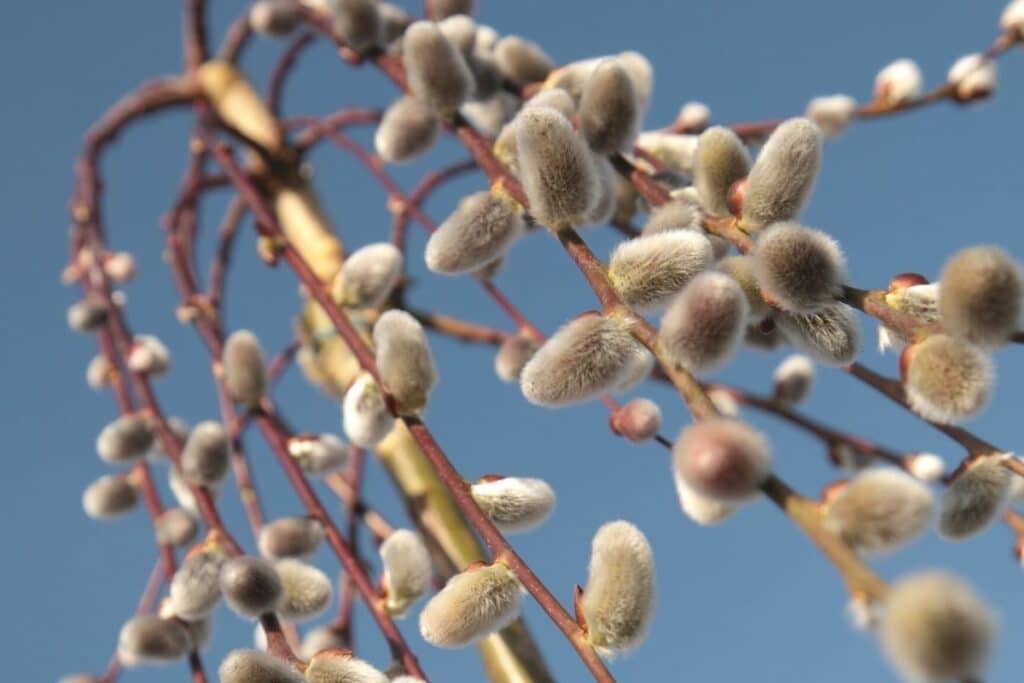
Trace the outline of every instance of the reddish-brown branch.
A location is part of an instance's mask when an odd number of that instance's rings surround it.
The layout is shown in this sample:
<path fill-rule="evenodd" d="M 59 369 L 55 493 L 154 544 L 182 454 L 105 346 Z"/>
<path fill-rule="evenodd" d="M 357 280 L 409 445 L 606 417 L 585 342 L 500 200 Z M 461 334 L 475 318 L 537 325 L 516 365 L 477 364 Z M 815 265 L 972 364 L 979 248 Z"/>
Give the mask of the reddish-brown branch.
<path fill-rule="evenodd" d="M 230 202 L 224 216 L 218 232 L 216 254 L 210 269 L 208 279 L 207 299 L 210 306 L 223 315 L 223 295 L 227 270 L 230 263 L 231 254 L 238 228 L 246 213 L 246 204 L 236 196 Z"/>

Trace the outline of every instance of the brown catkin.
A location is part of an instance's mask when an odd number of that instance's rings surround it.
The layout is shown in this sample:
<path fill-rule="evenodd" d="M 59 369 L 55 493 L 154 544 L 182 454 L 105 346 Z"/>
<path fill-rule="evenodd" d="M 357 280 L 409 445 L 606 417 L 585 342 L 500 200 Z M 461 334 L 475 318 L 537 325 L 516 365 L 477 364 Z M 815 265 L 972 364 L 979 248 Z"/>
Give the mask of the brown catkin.
<path fill-rule="evenodd" d="M 972 247 L 959 252 L 946 263 L 940 281 L 939 310 L 943 326 L 948 333 L 985 348 L 994 348 L 1004 345 L 1018 328 L 1024 294 L 1024 280 L 1019 266 L 1001 249 L 994 247 Z"/>
<path fill-rule="evenodd" d="M 728 128 L 717 126 L 708 129 L 699 135 L 693 165 L 695 186 L 702 206 L 709 214 L 721 216 L 729 215 L 728 192 L 733 183 L 746 176 L 750 169 L 750 157 L 741 140 Z"/>
<path fill-rule="evenodd" d="M 943 334 L 937 334 L 904 351 L 911 355 L 906 370 L 904 385 L 908 403 L 918 414 L 932 421 L 944 423 L 956 423 L 977 415 L 986 407 L 994 386 L 995 374 L 991 359 L 986 353 L 971 344 Z"/>
<path fill-rule="evenodd" d="M 415 97 L 407 95 L 394 101 L 385 111 L 374 136 L 374 145 L 378 155 L 384 160 L 390 163 L 402 163 L 412 161 L 430 149 L 438 138 L 441 128 L 441 122 L 435 112 Z"/>
<path fill-rule="evenodd" d="M 447 274 L 457 274 L 475 271 L 503 255 L 509 247 L 526 229 L 518 206 L 510 198 L 483 190 L 463 198 L 454 211 L 430 237 L 425 248 L 425 261 L 430 271 Z"/>
<path fill-rule="evenodd" d="M 792 223 L 775 223 L 760 236 L 754 256 L 755 273 L 761 289 L 782 309 L 796 313 L 814 313 L 833 303 L 842 290 L 846 277 L 845 260 L 837 243 L 825 233 Z"/>
<path fill-rule="evenodd" d="M 758 230 L 774 222 L 792 220 L 799 215 L 811 194 L 821 164 L 822 142 L 821 132 L 817 125 L 805 118 L 794 118 L 783 123 L 773 132 L 761 150 L 749 174 L 741 214 L 741 226 L 748 231 Z"/>
<path fill-rule="evenodd" d="M 638 125 L 637 99 L 632 80 L 624 68 L 614 60 L 603 60 L 594 68 L 584 87 L 579 107 L 580 130 L 593 151 L 598 154 L 606 155 L 625 150 L 631 145 Z"/>
<path fill-rule="evenodd" d="M 673 447 L 674 471 L 697 493 L 724 502 L 742 501 L 754 496 L 771 471 L 771 452 L 767 441 L 760 433 L 743 423 L 731 418 L 711 418 L 684 427 Z"/>
<path fill-rule="evenodd" d="M 410 92 L 428 107 L 442 114 L 454 111 L 468 99 L 473 89 L 473 77 L 464 58 L 446 38 L 436 25 L 428 21 L 417 21 L 407 28 L 403 38 L 403 59 Z"/>
<path fill-rule="evenodd" d="M 737 282 L 723 273 L 707 272 L 695 277 L 671 303 L 662 318 L 659 333 L 659 339 L 674 364 L 695 372 L 707 372 L 719 368 L 730 359 L 737 349 L 744 335 L 748 313 L 747 298 Z"/>
<path fill-rule="evenodd" d="M 223 379 L 227 392 L 234 400 L 250 406 L 258 405 L 266 388 L 266 379 L 262 348 L 256 336 L 248 330 L 240 330 L 231 334 L 225 342 L 222 355 Z"/>

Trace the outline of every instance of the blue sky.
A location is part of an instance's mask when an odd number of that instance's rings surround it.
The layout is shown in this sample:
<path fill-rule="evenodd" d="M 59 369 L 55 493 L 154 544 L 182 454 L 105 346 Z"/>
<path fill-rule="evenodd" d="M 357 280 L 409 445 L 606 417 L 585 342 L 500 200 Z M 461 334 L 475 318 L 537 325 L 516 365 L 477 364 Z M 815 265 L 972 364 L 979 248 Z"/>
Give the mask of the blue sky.
<path fill-rule="evenodd" d="M 110 396 L 93 394 L 82 380 L 93 342 L 66 334 L 63 311 L 76 295 L 57 283 L 66 255 L 66 210 L 72 163 L 84 130 L 116 97 L 147 78 L 179 69 L 179 3 L 106 0 L 83 3 L 12 3 L 0 25 L 6 163 L 0 173 L 8 243 L 0 253 L 0 294 L 8 317 L 0 361 L 8 472 L 0 481 L 8 562 L 3 570 L 7 679 L 54 680 L 64 673 L 103 668 L 123 620 L 130 614 L 155 558 L 144 513 L 103 525 L 84 518 L 80 505 L 81 489 L 106 470 L 94 454 L 94 434 L 116 413 Z M 515 546 L 564 602 L 585 575 L 591 535 L 604 521 L 630 519 L 649 535 L 657 561 L 659 600 L 651 635 L 637 651 L 611 664 L 619 680 L 885 681 L 893 677 L 870 637 L 852 630 L 844 614 L 845 597 L 835 572 L 782 515 L 762 501 L 717 529 L 699 529 L 679 513 L 664 451 L 612 438 L 601 405 L 542 412 L 492 375 L 492 351 L 437 339 L 432 343 L 442 375 L 427 420 L 459 470 L 468 477 L 493 472 L 546 478 L 561 495 L 555 516 L 536 533 L 515 538 Z M 697 98 L 710 105 L 717 121 L 729 122 L 800 113 L 811 96 L 838 92 L 867 97 L 876 70 L 894 58 L 914 57 L 934 84 L 959 55 L 983 48 L 994 37 L 1001 1 L 820 3 L 813 0 L 601 3 L 481 0 L 479 20 L 539 41 L 558 62 L 632 48 L 646 53 L 658 73 L 647 125 L 667 125 L 682 102 Z M 859 124 L 828 146 L 822 174 L 804 222 L 834 234 L 847 252 L 854 285 L 881 287 L 892 273 L 911 270 L 935 276 L 946 257 L 967 244 L 996 243 L 1023 255 L 1019 122 L 1024 121 L 1024 61 L 1017 50 L 1000 63 L 1003 88 L 991 103 L 965 108 L 945 104 L 893 119 Z M 187 117 L 171 113 L 130 129 L 105 159 L 106 215 L 113 245 L 137 253 L 141 274 L 127 289 L 131 322 L 139 333 L 156 333 L 173 348 L 175 368 L 156 388 L 168 411 L 194 422 L 217 415 L 205 357 L 194 332 L 175 322 L 173 285 L 161 259 L 161 218 L 183 170 Z M 970 580 L 1002 616 L 990 681 L 1018 680 L 1024 656 L 1013 644 L 1024 638 L 1024 576 L 1010 556 L 1011 534 L 1000 526 L 956 545 L 931 536 L 875 565 L 887 578 L 925 567 L 946 567 Z M 555 243 L 538 233 L 515 248 L 497 283 L 547 332 L 596 302 Z M 953 445 L 839 372 L 824 370 L 807 411 L 901 450 L 933 450 L 952 460 L 961 455 Z M 254 238 L 246 231 L 228 289 L 227 325 L 255 329 L 270 350 L 287 344 L 298 301 L 294 280 L 284 270 L 270 271 L 254 258 Z M 395 92 L 377 73 L 343 67 L 322 44 L 307 54 L 284 99 L 289 114 L 320 114 L 348 105 L 386 105 Z M 347 245 L 384 240 L 389 222 L 382 195 L 346 157 L 326 148 L 313 155 L 317 186 Z M 508 328 L 491 302 L 467 282 L 432 276 L 413 258 L 415 305 Z M 825 466 L 820 444 L 751 412 L 774 442 L 778 473 L 812 495 L 837 474 Z M 970 427 L 1009 450 L 1019 448 L 1019 409 L 1012 380 L 1024 370 L 1019 349 L 998 353 L 1000 383 L 993 406 Z M 338 410 L 292 371 L 275 396 L 302 431 L 339 431 Z M 434 650 L 421 641 L 412 619 L 402 625 L 428 673 L 437 681 L 476 680 L 480 672 L 474 654 Z M 296 514 L 299 505 L 255 433 L 246 439 L 269 515 Z M 524 612 L 559 681 L 587 679 L 570 648 L 529 600 Z M 778 355 L 747 350 L 717 378 L 759 391 L 767 388 Z M 252 627 L 222 609 L 206 662 L 211 672 L 228 649 L 248 645 Z M 671 436 L 686 422 L 685 412 L 672 393 L 654 385 L 635 392 L 659 401 Z M 483 188 L 480 176 L 468 176 L 437 195 L 426 208 L 442 219 L 461 195 Z M 368 494 L 396 521 L 403 514 L 378 467 L 370 464 Z M 425 168 L 464 156 L 447 141 L 417 165 L 398 174 L 408 188 Z M 281 46 L 260 39 L 245 61 L 261 81 Z M 364 617 L 358 630 L 359 653 L 383 665 L 383 648 Z M 896 363 L 873 352 L 874 327 L 864 320 L 864 362 L 892 375 Z M 183 680 L 184 665 L 128 672 L 123 680 Z M 242 3 L 214 0 L 214 35 L 218 35 Z M 597 227 L 585 235 L 600 255 L 616 243 L 613 232 Z M 248 544 L 238 503 L 226 494 L 224 516 Z M 223 200 L 207 205 L 205 252 Z M 423 236 L 415 232 L 413 253 L 422 252 Z M 318 563 L 333 572 L 334 560 L 324 555 Z"/>

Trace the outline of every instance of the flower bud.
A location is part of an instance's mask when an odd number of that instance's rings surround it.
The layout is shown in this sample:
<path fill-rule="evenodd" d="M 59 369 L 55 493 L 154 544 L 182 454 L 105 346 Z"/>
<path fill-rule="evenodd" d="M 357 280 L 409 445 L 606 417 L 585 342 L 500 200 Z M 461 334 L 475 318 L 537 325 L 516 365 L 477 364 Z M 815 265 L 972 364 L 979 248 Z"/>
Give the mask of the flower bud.
<path fill-rule="evenodd" d="M 371 449 L 390 432 L 394 424 L 394 417 L 389 413 L 381 391 L 372 377 L 367 371 L 359 375 L 345 394 L 342 405 L 343 428 L 350 441 L 357 446 Z"/>
<path fill-rule="evenodd" d="M 845 260 L 837 243 L 824 232 L 803 227 L 795 223 L 778 223 L 766 230 L 759 240 L 754 257 L 755 274 L 762 290 L 783 309 L 795 313 L 814 313 L 833 303 L 842 290 L 846 277 Z"/>
<path fill-rule="evenodd" d="M 356 658 L 352 655 L 351 651 L 342 649 L 328 649 L 313 656 L 309 662 L 305 672 L 305 678 L 308 683 L 388 683 L 387 676 L 366 662 Z"/>
<path fill-rule="evenodd" d="M 749 154 L 738 136 L 728 128 L 716 126 L 705 131 L 699 136 L 693 165 L 694 181 L 702 207 L 711 215 L 725 216 L 730 214 L 727 198 L 730 187 L 737 181 L 747 176 L 751 165 Z"/>
<path fill-rule="evenodd" d="M 587 626 L 587 636 L 591 644 L 600 651 L 611 653 L 626 651 L 636 646 L 645 637 L 654 609 L 655 587 L 653 555 L 649 543 L 641 531 L 629 522 L 616 521 L 602 525 L 593 538 L 588 580 L 584 591 L 582 604 Z"/>
<path fill-rule="evenodd" d="M 116 371 L 107 358 L 101 353 L 93 357 L 87 366 L 86 371 L 86 381 L 88 386 L 95 391 L 100 391 L 108 384 L 112 375 Z"/>
<path fill-rule="evenodd" d="M 929 325 L 938 323 L 940 318 L 938 307 L 939 295 L 939 283 L 927 283 L 905 286 L 893 285 L 891 282 L 889 290 L 885 297 L 886 302 L 890 307 L 913 317 L 923 324 Z M 887 348 L 892 348 L 901 351 L 909 341 L 902 332 L 879 324 L 879 349 L 883 354 Z M 904 276 L 910 277 L 911 273 Z"/>
<path fill-rule="evenodd" d="M 814 380 L 814 364 L 808 357 L 798 354 L 794 354 L 789 356 L 781 363 L 777 367 L 774 374 L 774 399 L 787 404 L 796 404 L 802 402 L 810 393 Z"/>
<path fill-rule="evenodd" d="M 149 335 L 139 335 L 134 338 L 126 363 L 129 370 L 133 372 L 158 376 L 164 375 L 170 369 L 171 357 L 169 350 L 157 337 Z"/>
<path fill-rule="evenodd" d="M 428 267 L 432 272 L 452 275 L 474 271 L 503 255 L 509 247 L 526 229 L 518 205 L 508 197 L 497 195 L 489 191 L 481 191 L 463 198 L 455 210 L 430 237 L 426 245 L 425 260 Z"/>
<path fill-rule="evenodd" d="M 692 230 L 674 230 L 650 235 L 646 235 L 620 242 L 610 256 L 608 274 L 619 295 L 628 306 L 642 310 L 657 310 L 662 308 L 693 279 L 713 263 L 713 254 L 710 242 L 702 233 Z"/>
<path fill-rule="evenodd" d="M 345 649 L 348 644 L 337 629 L 327 625 L 310 630 L 303 637 L 299 650 L 299 654 L 304 660 L 309 660 L 318 653 L 330 649 Z"/>
<path fill-rule="evenodd" d="M 421 598 L 429 590 L 432 574 L 431 558 L 422 538 L 416 533 L 406 529 L 399 529 L 392 532 L 379 547 L 383 571 L 382 582 L 386 591 L 386 607 L 389 613 L 396 616 L 404 616 L 411 605 Z"/>
<path fill-rule="evenodd" d="M 1024 36 L 1024 0 L 1011 0 L 1006 6 L 1001 15 L 1000 20 L 1000 26 L 1004 31 L 1012 33 L 1019 37 Z"/>
<path fill-rule="evenodd" d="M 870 468 L 862 472 L 849 482 L 827 503 L 825 524 L 856 552 L 867 553 L 881 553 L 895 550 L 924 533 L 930 525 L 934 509 L 933 495 L 927 486 L 908 474 L 893 468 Z"/>
<path fill-rule="evenodd" d="M 949 83 L 955 87 L 955 98 L 960 101 L 967 101 L 987 97 L 995 90 L 997 83 L 997 68 L 995 62 L 978 53 L 974 53 L 963 56 L 956 61 L 949 70 L 947 78 Z"/>
<path fill-rule="evenodd" d="M 995 376 L 993 364 L 989 356 L 979 349 L 967 343 L 943 334 L 934 335 L 904 351 L 904 359 L 908 358 L 904 382 L 907 401 L 912 409 L 927 420 L 942 423 L 957 423 L 977 415 L 986 407 L 994 386 Z"/>
<path fill-rule="evenodd" d="M 457 14 L 461 14 L 472 15 L 474 10 L 474 0 L 430 0 L 429 5 L 429 15 L 432 20 L 439 21 L 450 16 Z"/>
<path fill-rule="evenodd" d="M 619 319 L 590 314 L 578 318 L 563 326 L 543 344 L 522 370 L 521 387 L 524 395 L 531 403 L 548 407 L 558 407 L 588 400 L 616 386 L 625 376 L 629 363 L 639 344 L 631 335 L 627 323 Z"/>
<path fill-rule="evenodd" d="M 418 99 L 412 96 L 406 95 L 394 101 L 385 111 L 375 133 L 374 142 L 376 152 L 385 161 L 391 163 L 401 163 L 414 160 L 430 149 L 436 141 L 441 129 L 441 122 L 435 113 Z"/>
<path fill-rule="evenodd" d="M 218 675 L 220 683 L 306 683 L 306 678 L 286 660 L 260 651 L 239 649 L 231 652 L 225 657 L 218 669 Z"/>
<path fill-rule="evenodd" d="M 515 35 L 508 35 L 498 41 L 494 48 L 494 54 L 499 70 L 504 78 L 518 88 L 537 82 L 544 81 L 554 67 L 553 63 L 550 58 L 539 45 Z"/>
<path fill-rule="evenodd" d="M 834 137 L 844 130 L 854 118 L 857 106 L 856 101 L 850 96 L 843 94 L 815 97 L 809 102 L 805 115 L 809 119 L 818 125 L 826 139 Z"/>
<path fill-rule="evenodd" d="M 882 645 L 892 664 L 906 679 L 915 681 L 961 679 L 976 680 L 984 669 L 995 633 L 994 617 L 969 587 L 956 578 L 943 572 L 932 571 L 915 574 L 896 582 L 889 591 L 880 631 Z"/>
<path fill-rule="evenodd" d="M 1008 496 L 1012 474 L 1001 465 L 1004 456 L 985 456 L 972 463 L 952 481 L 941 498 L 939 529 L 941 535 L 950 540 L 961 540 L 980 532 L 996 519 Z"/>
<path fill-rule="evenodd" d="M 533 478 L 509 477 L 492 478 L 486 477 L 470 486 L 470 492 L 476 503 L 493 523 L 504 533 L 520 533 L 530 531 L 541 525 L 551 514 L 555 508 L 556 496 L 554 491 L 544 480 Z"/>
<path fill-rule="evenodd" d="M 157 519 L 155 523 L 155 533 L 158 544 L 174 547 L 182 547 L 192 542 L 197 535 L 198 527 L 195 517 L 186 510 L 179 508 L 170 508 L 165 510 Z"/>
<path fill-rule="evenodd" d="M 860 333 L 856 318 L 851 308 L 844 304 L 834 304 L 814 313 L 806 314 L 779 312 L 774 316 L 776 327 L 792 344 L 821 364 L 833 367 L 847 365 L 855 360 L 860 350 Z"/>
<path fill-rule="evenodd" d="M 621 376 L 612 387 L 612 391 L 617 393 L 631 390 L 649 378 L 653 372 L 656 360 L 653 354 L 646 348 L 638 343 L 631 350 Z"/>
<path fill-rule="evenodd" d="M 506 338 L 501 344 L 495 357 L 495 371 L 499 378 L 506 382 L 518 381 L 524 367 L 541 346 L 532 336 L 522 333 L 518 333 Z"/>
<path fill-rule="evenodd" d="M 188 482 L 209 486 L 215 486 L 223 480 L 228 470 L 231 446 L 228 434 L 220 423 L 213 421 L 199 422 L 192 430 L 182 450 L 181 459 L 182 473 Z"/>
<path fill-rule="evenodd" d="M 70 329 L 77 332 L 86 333 L 95 331 L 105 324 L 109 313 L 104 303 L 96 299 L 86 298 L 71 305 L 67 311 L 67 323 Z"/>
<path fill-rule="evenodd" d="M 635 398 L 616 410 L 611 419 L 611 427 L 616 433 L 633 442 L 639 443 L 652 439 L 656 436 L 661 425 L 662 415 L 661 411 L 657 404 L 647 398 Z"/>
<path fill-rule="evenodd" d="M 1024 281 L 1019 267 L 1006 253 L 995 247 L 972 247 L 959 252 L 948 261 L 943 270 L 940 282 L 938 307 L 944 329 L 950 334 L 986 348 L 993 348 L 1004 345 L 1017 329 L 1024 295 Z"/>
<path fill-rule="evenodd" d="M 527 107 L 516 119 L 516 143 L 521 180 L 530 204 L 530 212 L 537 221 L 551 229 L 582 224 L 595 201 L 598 189 L 597 176 L 592 157 L 583 140 L 560 112 L 548 107 Z"/>
<path fill-rule="evenodd" d="M 119 464 L 133 461 L 145 455 L 154 442 L 154 431 L 148 420 L 138 415 L 125 415 L 119 417 L 104 427 L 99 434 L 96 441 L 96 449 L 101 459 L 108 464 Z"/>
<path fill-rule="evenodd" d="M 285 559 L 277 561 L 274 565 L 282 584 L 284 595 L 275 610 L 283 620 L 295 622 L 304 621 L 322 614 L 330 603 L 333 591 L 331 579 L 319 569 L 296 559 Z"/>
<path fill-rule="evenodd" d="M 723 521 L 732 515 L 737 509 L 736 505 L 705 496 L 695 491 L 680 474 L 677 469 L 673 467 L 673 478 L 681 508 L 685 515 L 700 526 L 713 526 Z"/>
<path fill-rule="evenodd" d="M 721 387 L 711 386 L 706 389 L 706 393 L 711 402 L 720 414 L 724 417 L 738 418 L 740 414 L 740 407 L 734 395 L 729 389 Z"/>
<path fill-rule="evenodd" d="M 251 407 L 258 405 L 266 388 L 266 379 L 262 348 L 256 336 L 248 330 L 240 330 L 231 334 L 225 342 L 222 355 L 223 375 L 226 390 L 232 399 Z"/>
<path fill-rule="evenodd" d="M 289 0 L 259 0 L 250 7 L 248 16 L 249 24 L 253 31 L 271 37 L 285 37 L 295 29 L 300 17 L 295 4 Z"/>
<path fill-rule="evenodd" d="M 652 209 L 642 230 L 644 236 L 675 230 L 704 231 L 701 224 L 702 218 L 700 210 L 695 204 L 684 200 L 677 199 L 668 202 Z"/>
<path fill-rule="evenodd" d="M 901 105 L 915 99 L 921 95 L 923 88 L 923 77 L 919 68 L 913 60 L 907 59 L 899 59 L 887 65 L 876 75 L 874 90 L 875 100 L 880 103 L 891 107 Z"/>
<path fill-rule="evenodd" d="M 749 174 L 742 207 L 741 222 L 743 228 L 748 231 L 758 230 L 772 223 L 795 219 L 803 209 L 812 191 L 821 165 L 822 137 L 820 129 L 807 118 L 793 118 L 783 123 L 773 132 L 761 150 Z"/>
<path fill-rule="evenodd" d="M 395 246 L 389 243 L 374 243 L 358 249 L 346 259 L 332 285 L 332 297 L 340 306 L 353 309 L 378 307 L 388 299 L 402 274 L 403 256 Z"/>
<path fill-rule="evenodd" d="M 135 276 L 136 268 L 134 256 L 128 252 L 114 252 L 116 253 L 107 254 L 103 260 L 102 267 L 105 274 L 115 283 L 124 283 L 129 281 Z"/>
<path fill-rule="evenodd" d="M 265 524 L 259 532 L 258 545 L 262 556 L 273 559 L 294 558 L 306 558 L 315 553 L 325 535 L 323 525 L 319 520 L 308 517 L 284 517 Z"/>
<path fill-rule="evenodd" d="M 118 654 L 125 665 L 132 666 L 147 663 L 163 663 L 175 661 L 185 656 L 190 648 L 190 640 L 186 629 L 174 619 L 163 619 L 153 614 L 144 614 L 132 618 L 124 624 L 120 631 L 118 639 Z"/>
<path fill-rule="evenodd" d="M 315 438 L 309 439 L 294 439 L 289 442 L 289 452 L 298 462 L 303 471 L 309 475 L 321 477 L 343 470 L 347 466 L 349 457 L 348 447 L 338 436 L 328 433 L 324 433 Z"/>
<path fill-rule="evenodd" d="M 349 47 L 358 52 L 365 52 L 379 43 L 381 39 L 383 27 L 381 18 L 375 0 L 335 0 L 336 8 L 334 15 L 334 29 L 341 37 Z"/>
<path fill-rule="evenodd" d="M 743 291 L 748 303 L 750 323 L 759 323 L 770 315 L 771 309 L 764 300 L 755 272 L 753 256 L 742 254 L 726 258 L 718 263 L 718 269 L 735 280 Z"/>
<path fill-rule="evenodd" d="M 273 566 L 266 561 L 259 558 L 248 556 L 240 556 L 228 560 L 221 569 L 219 580 L 221 590 L 227 603 L 235 612 L 244 617 L 254 618 L 268 612 L 272 612 L 282 597 L 283 593 L 282 583 Z"/>
<path fill-rule="evenodd" d="M 701 132 L 706 128 L 711 118 L 711 110 L 706 104 L 696 101 L 687 102 L 681 107 L 676 119 L 677 126 L 683 130 L 688 131 Z"/>
<path fill-rule="evenodd" d="M 907 468 L 910 473 L 920 480 L 926 483 L 935 483 L 940 481 L 943 477 L 945 473 L 945 464 L 943 460 L 940 456 L 929 453 L 916 453 L 906 457 Z"/>
<path fill-rule="evenodd" d="M 170 603 L 175 615 L 184 621 L 200 621 L 211 614 L 221 596 L 219 577 L 221 568 L 227 560 L 227 556 L 219 550 L 201 550 L 188 556 L 175 573 L 169 587 Z"/>
<path fill-rule="evenodd" d="M 724 273 L 708 272 L 695 277 L 671 303 L 662 318 L 658 336 L 673 363 L 692 371 L 703 373 L 719 368 L 730 359 L 737 349 L 744 335 L 748 313 L 747 299 L 739 285 Z"/>
<path fill-rule="evenodd" d="M 518 580 L 504 564 L 496 563 L 491 565 L 469 568 L 449 579 L 444 588 L 427 603 L 421 612 L 419 624 L 422 637 L 432 645 L 445 648 L 457 648 L 469 645 L 509 624 L 518 616 L 523 590 Z"/>
<path fill-rule="evenodd" d="M 394 398 L 399 413 L 406 414 L 418 411 L 425 407 L 429 393 L 437 380 L 433 359 L 424 330 L 418 321 L 406 312 L 394 309 L 386 312 L 378 319 L 373 328 L 373 339 L 376 350 L 376 362 L 383 382 Z"/>
<path fill-rule="evenodd" d="M 473 77 L 463 57 L 448 41 L 436 25 L 428 21 L 417 21 L 407 28 L 403 38 L 403 59 L 410 92 L 425 105 L 442 114 L 455 110 L 469 98 L 473 88 Z"/>
<path fill-rule="evenodd" d="M 598 154 L 607 155 L 628 149 L 635 135 L 638 121 L 637 100 L 632 81 L 625 69 L 614 60 L 603 60 L 594 68 L 584 87 L 579 106 L 580 130 L 593 151 Z"/>
<path fill-rule="evenodd" d="M 711 418 L 684 427 L 673 447 L 673 460 L 675 471 L 697 493 L 720 501 L 729 502 L 747 500 L 758 493 L 758 489 L 771 473 L 771 455 L 768 442 L 760 433 L 743 423 L 730 418 Z"/>
<path fill-rule="evenodd" d="M 125 475 L 105 475 L 96 480 L 85 489 L 82 499 L 83 509 L 90 518 L 99 520 L 110 519 L 125 514 L 135 508 L 138 502 L 138 491 Z"/>

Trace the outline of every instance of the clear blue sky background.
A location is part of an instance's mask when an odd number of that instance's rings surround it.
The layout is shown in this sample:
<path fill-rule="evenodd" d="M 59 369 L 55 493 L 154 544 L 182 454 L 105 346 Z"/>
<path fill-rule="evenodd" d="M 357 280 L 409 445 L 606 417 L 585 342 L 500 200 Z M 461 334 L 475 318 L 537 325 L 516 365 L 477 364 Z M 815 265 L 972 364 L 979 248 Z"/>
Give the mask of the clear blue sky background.
<path fill-rule="evenodd" d="M 0 253 L 0 295 L 6 322 L 1 356 L 6 473 L 0 480 L 6 559 L 2 571 L 6 680 L 49 681 L 71 671 L 103 669 L 122 621 L 131 613 L 155 557 L 144 513 L 103 525 L 83 517 L 80 491 L 106 470 L 93 451 L 94 434 L 115 414 L 112 399 L 88 390 L 82 378 L 94 344 L 66 333 L 63 312 L 76 295 L 56 281 L 66 256 L 66 206 L 82 132 L 114 99 L 146 78 L 179 69 L 179 2 L 94 1 L 76 3 L 9 3 L 0 26 L 5 164 L 0 172 L 6 242 Z M 648 534 L 656 554 L 660 597 L 650 638 L 634 653 L 610 665 L 621 681 L 884 681 L 892 678 L 871 637 L 851 630 L 843 611 L 846 599 L 835 571 L 775 508 L 761 501 L 718 529 L 699 529 L 680 514 L 662 449 L 632 446 L 609 435 L 603 407 L 595 404 L 548 413 L 533 407 L 492 375 L 492 350 L 434 341 L 442 377 L 427 420 L 457 466 L 468 478 L 489 472 L 545 477 L 560 492 L 559 508 L 548 525 L 514 544 L 564 602 L 585 578 L 591 533 L 606 520 L 631 519 Z M 642 50 L 658 71 L 648 125 L 666 125 L 684 100 L 703 99 L 723 123 L 801 112 L 812 95 L 847 92 L 863 100 L 878 68 L 896 57 L 916 57 L 931 84 L 962 54 L 985 47 L 994 35 L 1002 0 L 828 3 L 805 0 L 710 2 L 481 1 L 479 19 L 502 31 L 536 38 L 559 62 L 626 49 Z M 945 104 L 895 119 L 858 125 L 827 148 L 823 173 L 804 221 L 833 233 L 845 247 L 857 286 L 882 286 L 892 273 L 914 269 L 935 276 L 946 257 L 965 244 L 997 243 L 1022 256 L 1021 123 L 1024 118 L 1024 61 L 1018 51 L 1000 63 L 1003 86 L 994 102 L 966 109 Z M 113 244 L 139 255 L 140 277 L 126 289 L 135 330 L 161 335 L 175 351 L 175 371 L 157 386 L 166 409 L 193 422 L 217 415 L 205 358 L 193 331 L 175 322 L 173 285 L 161 261 L 162 235 L 159 223 L 182 171 L 187 118 L 177 113 L 132 128 L 105 159 L 106 215 Z M 1002 631 L 990 681 L 1018 681 L 1024 662 L 1024 594 L 1020 569 L 1010 557 L 1011 534 L 998 525 L 976 539 L 954 545 L 931 536 L 876 566 L 887 578 L 925 567 L 944 567 L 968 577 L 1001 615 Z M 543 330 L 550 330 L 596 302 L 555 244 L 538 233 L 517 248 L 498 282 Z M 841 373 L 825 370 L 808 411 L 903 450 L 927 449 L 958 459 L 958 449 Z M 255 329 L 272 351 L 287 343 L 298 300 L 292 277 L 257 263 L 248 231 L 229 284 L 228 325 Z M 375 72 L 354 73 L 321 45 L 307 54 L 286 95 L 289 113 L 325 113 L 350 104 L 385 105 L 395 93 Z M 346 157 L 326 148 L 315 155 L 317 185 L 349 246 L 384 239 L 388 223 L 382 196 Z M 821 446 L 784 426 L 750 415 L 775 441 L 778 473 L 812 495 L 836 473 L 824 466 Z M 415 304 L 504 327 L 506 323 L 480 290 L 466 282 L 430 276 L 415 258 Z M 1020 350 L 999 353 L 1001 383 L 993 407 L 971 426 L 1010 450 L 1020 445 L 1020 404 L 1012 389 L 1023 368 Z M 340 430 L 337 409 L 292 372 L 275 395 L 295 424 L 305 431 Z M 402 627 L 435 681 L 478 680 L 476 655 L 432 649 L 421 641 L 412 618 Z M 584 681 L 585 672 L 547 620 L 528 599 L 524 611 L 559 681 Z M 270 515 L 295 513 L 300 509 L 255 434 L 247 442 Z M 720 377 L 748 388 L 765 389 L 778 354 L 747 351 Z M 211 673 L 227 649 L 248 645 L 252 628 L 222 609 L 205 660 Z M 368 493 L 396 521 L 402 514 L 377 465 L 369 466 Z M 666 411 L 665 433 L 673 435 L 687 419 L 679 402 L 661 387 L 643 387 Z M 462 194 L 484 187 L 474 176 L 437 195 L 427 209 L 442 219 Z M 357 636 L 361 654 L 383 665 L 381 644 L 364 618 Z M 245 61 L 262 76 L 281 46 L 260 40 Z M 125 680 L 182 681 L 185 666 L 127 672 Z M 892 374 L 896 364 L 873 351 L 874 328 L 865 320 L 865 362 Z M 248 544 L 238 505 L 231 494 L 223 496 L 226 518 Z M 216 0 L 215 36 L 243 4 Z M 606 253 L 616 238 L 608 229 L 587 232 L 597 252 Z M 427 164 L 463 156 L 448 141 L 430 155 Z M 209 203 L 203 253 L 221 201 Z M 400 174 L 408 185 L 423 167 Z"/>

